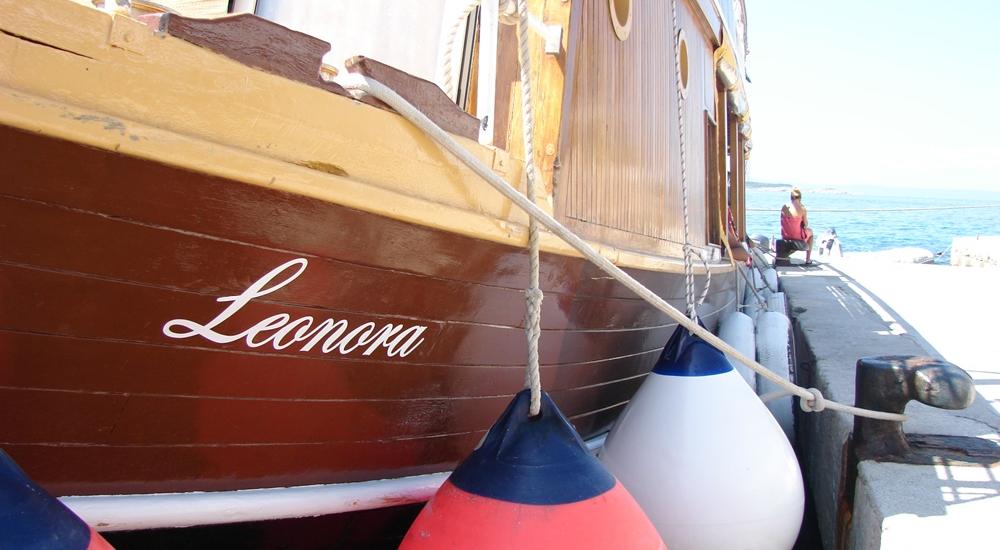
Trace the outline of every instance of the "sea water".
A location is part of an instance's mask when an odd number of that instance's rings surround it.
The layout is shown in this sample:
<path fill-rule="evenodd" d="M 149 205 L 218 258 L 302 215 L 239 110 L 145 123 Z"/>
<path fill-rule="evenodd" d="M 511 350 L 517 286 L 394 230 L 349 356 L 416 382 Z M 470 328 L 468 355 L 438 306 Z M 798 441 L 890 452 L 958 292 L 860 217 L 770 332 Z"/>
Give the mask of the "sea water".
<path fill-rule="evenodd" d="M 803 188 L 803 202 L 808 210 L 808 221 L 815 234 L 814 256 L 822 236 L 828 229 L 835 228 L 845 253 L 880 251 L 904 247 L 918 247 L 940 255 L 935 262 L 949 264 L 951 243 L 954 237 L 1000 236 L 1000 205 L 1000 193 L 990 192 L 931 190 L 904 191 L 894 190 L 827 190 L 814 191 Z M 780 238 L 780 207 L 789 201 L 789 189 L 773 190 L 748 189 L 746 198 L 747 214 L 747 234 Z M 977 206 L 969 209 L 946 209 L 944 208 Z M 934 210 L 907 210 L 923 208 Z"/>

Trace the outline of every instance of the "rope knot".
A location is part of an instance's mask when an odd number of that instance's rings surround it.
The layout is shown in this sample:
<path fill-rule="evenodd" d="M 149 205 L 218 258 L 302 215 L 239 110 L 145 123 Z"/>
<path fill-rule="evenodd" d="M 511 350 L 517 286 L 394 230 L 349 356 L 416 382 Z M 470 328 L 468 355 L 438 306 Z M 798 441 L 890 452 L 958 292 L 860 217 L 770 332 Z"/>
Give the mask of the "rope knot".
<path fill-rule="evenodd" d="M 528 288 L 524 291 L 525 293 L 526 301 L 530 307 L 540 307 L 541 304 L 544 298 L 544 292 L 539 288 Z"/>
<path fill-rule="evenodd" d="M 806 391 L 813 395 L 812 399 L 807 399 L 800 397 L 799 402 L 800 408 L 805 412 L 822 412 L 826 407 L 826 401 L 821 391 L 816 388 L 807 388 Z"/>

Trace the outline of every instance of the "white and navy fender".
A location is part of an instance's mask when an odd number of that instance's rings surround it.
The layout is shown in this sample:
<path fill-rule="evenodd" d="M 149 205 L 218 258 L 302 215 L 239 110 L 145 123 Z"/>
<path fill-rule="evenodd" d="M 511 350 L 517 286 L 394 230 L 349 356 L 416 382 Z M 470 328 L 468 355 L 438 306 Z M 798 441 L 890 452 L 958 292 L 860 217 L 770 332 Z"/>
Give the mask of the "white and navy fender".
<path fill-rule="evenodd" d="M 102 537 L 67 507 L 31 480 L 9 455 L 0 450 L 0 548 L 24 550 L 113 550 L 112 546 Z"/>
<path fill-rule="evenodd" d="M 804 501 L 802 476 L 793 449 L 772 416 L 721 352 L 679 326 L 665 347 L 661 357 L 612 430 L 599 457 L 642 506 L 671 550 L 757 549 L 776 550 L 793 548 L 801 523 Z"/>
<path fill-rule="evenodd" d="M 786 381 L 791 381 L 791 359 L 789 349 L 789 331 L 790 321 L 786 315 L 778 311 L 764 311 L 758 316 L 756 330 L 757 360 L 763 365 Z M 784 431 L 789 441 L 795 443 L 794 417 L 794 403 L 791 394 L 769 400 L 766 406 Z M 782 387 L 762 377 L 757 377 L 757 393 L 762 396 L 782 391 Z"/>
<path fill-rule="evenodd" d="M 399 548 L 542 549 L 606 549 L 610 548 L 663 549 L 664 545 L 652 524 L 623 486 L 589 453 L 580 437 L 547 395 L 543 392 L 540 415 L 529 417 L 530 392 L 525 390 L 518 394 L 472 454 L 458 466 L 420 513 Z"/>
<path fill-rule="evenodd" d="M 752 358 L 756 357 L 755 332 L 754 321 L 749 315 L 734 310 L 722 318 L 718 328 L 718 337 L 746 356 Z M 757 387 L 756 374 L 753 370 L 739 362 L 727 357 L 729 361 L 752 389 Z"/>

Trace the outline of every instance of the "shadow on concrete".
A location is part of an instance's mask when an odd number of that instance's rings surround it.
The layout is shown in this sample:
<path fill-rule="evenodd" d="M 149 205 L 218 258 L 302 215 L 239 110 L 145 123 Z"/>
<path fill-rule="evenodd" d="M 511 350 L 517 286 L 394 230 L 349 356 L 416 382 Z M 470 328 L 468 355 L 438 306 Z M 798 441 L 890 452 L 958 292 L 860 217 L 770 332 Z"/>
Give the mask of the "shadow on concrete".
<path fill-rule="evenodd" d="M 875 314 L 880 316 L 891 328 L 894 322 L 929 356 L 947 360 L 936 348 L 899 313 L 862 283 L 830 264 L 824 264 L 826 269 L 833 271 L 842 279 L 849 282 L 866 295 L 861 298 L 870 304 Z M 966 370 L 974 378 L 977 389 L 976 400 L 967 409 L 946 413 L 958 418 L 982 423 L 985 428 L 992 431 L 992 439 L 1000 445 L 1000 415 L 991 403 L 990 399 L 979 390 L 979 386 L 1000 385 L 1000 372 L 989 372 L 973 370 Z M 913 402 L 909 407 L 917 409 L 934 410 L 924 405 Z M 984 374 L 998 376 L 995 378 L 982 378 Z"/>
<path fill-rule="evenodd" d="M 962 439 L 979 444 L 971 452 L 983 455 L 965 460 L 941 459 L 936 465 L 916 466 L 870 461 L 862 463 L 853 518 L 852 547 L 870 548 L 866 541 L 887 541 L 888 526 L 915 528 L 984 534 L 991 531 L 1000 510 L 1000 415 L 980 388 L 1000 386 L 1000 373 L 975 371 L 977 397 L 969 408 L 959 411 L 940 411 L 915 402 L 906 407 L 908 434 L 935 434 L 955 436 L 955 450 L 962 451 Z M 781 268 L 782 275 L 792 276 L 782 281 L 793 287 L 790 302 L 794 327 L 802 314 L 809 335 L 798 347 L 799 384 L 833 390 L 826 396 L 853 404 L 853 362 L 862 356 L 892 354 L 944 356 L 899 313 L 860 282 L 830 264 L 806 266 L 794 261 L 791 266 Z M 850 431 L 851 418 L 827 418 L 825 423 L 796 410 L 800 441 L 820 445 L 819 451 L 802 450 L 811 457 L 802 462 L 820 512 L 819 525 L 825 548 L 842 548 L 847 542 L 844 519 L 836 510 L 845 488 L 836 484 L 842 464 L 837 463 L 844 436 Z M 812 348 L 818 343 L 819 364 Z"/>

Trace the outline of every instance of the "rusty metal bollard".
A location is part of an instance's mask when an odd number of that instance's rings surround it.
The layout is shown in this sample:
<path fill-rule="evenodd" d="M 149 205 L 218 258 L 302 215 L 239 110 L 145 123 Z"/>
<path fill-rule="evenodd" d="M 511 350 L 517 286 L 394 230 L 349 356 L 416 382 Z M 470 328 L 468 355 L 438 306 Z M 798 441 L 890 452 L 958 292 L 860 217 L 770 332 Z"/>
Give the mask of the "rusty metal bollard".
<path fill-rule="evenodd" d="M 878 420 L 855 416 L 852 434 L 845 445 L 838 502 L 836 549 L 846 548 L 853 514 L 855 490 L 859 462 L 867 460 L 886 462 L 929 465 L 945 463 L 958 465 L 963 463 L 992 464 L 1000 460 L 1000 446 L 979 438 L 905 433 L 901 422 Z M 902 413 L 912 399 L 937 408 L 957 410 L 969 407 L 975 400 L 976 392 L 973 380 L 962 368 L 943 360 L 916 356 L 881 356 L 860 358 L 856 365 L 855 406 L 887 412 Z"/>
<path fill-rule="evenodd" d="M 856 370 L 855 403 L 859 407 L 902 414 L 909 401 L 914 400 L 937 408 L 959 410 L 972 405 L 976 395 L 974 383 L 970 376 L 960 367 L 945 361 L 928 357 L 900 356 L 864 357 L 858 360 Z M 911 441 L 903 431 L 902 423 L 859 417 L 854 419 L 853 444 L 859 460 L 873 459 L 882 461 L 923 463 L 928 452 L 938 455 L 949 450 L 952 446 L 927 445 L 926 436 Z"/>

